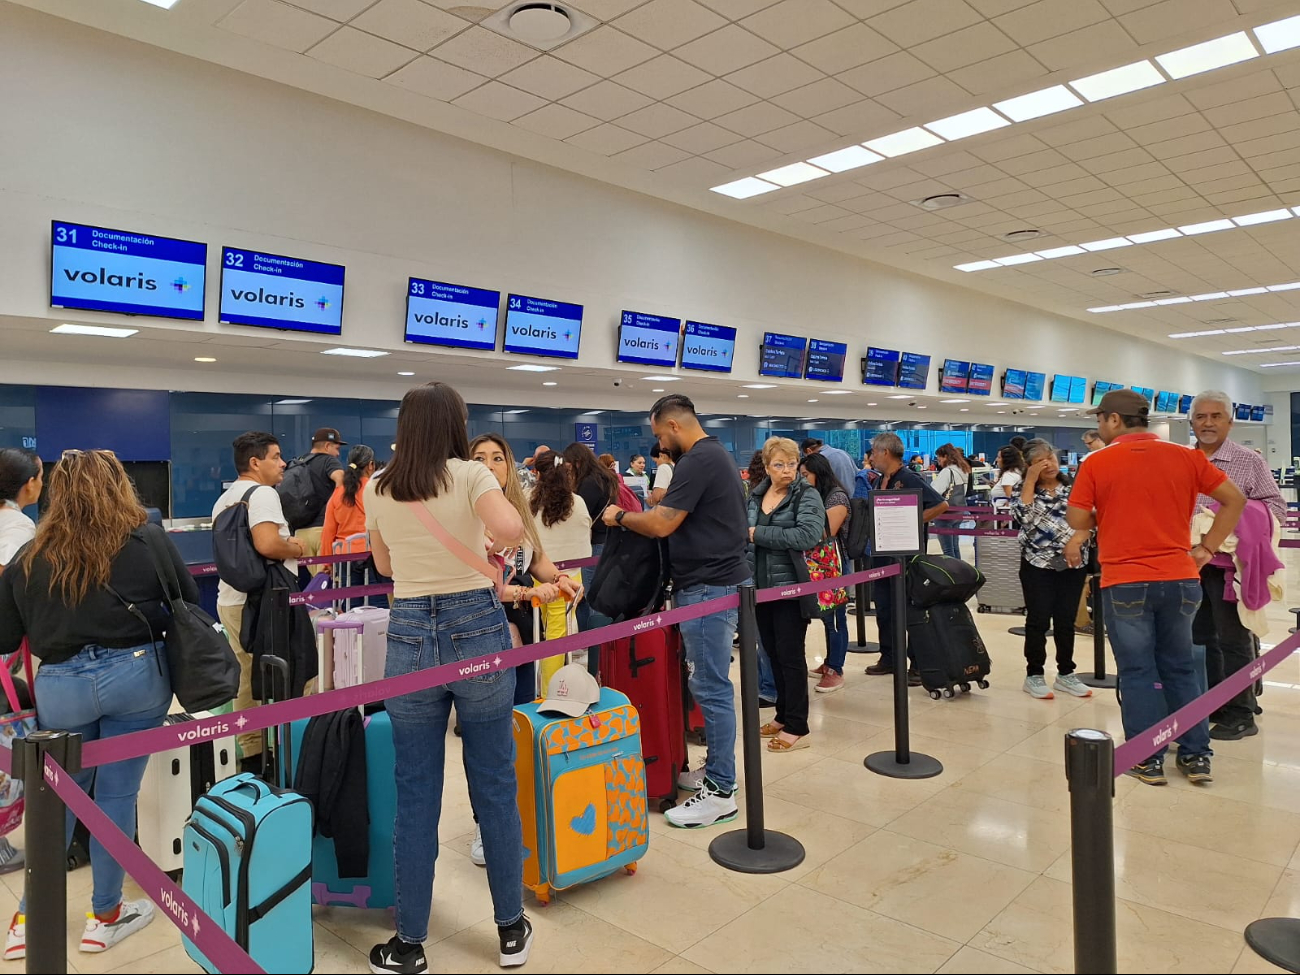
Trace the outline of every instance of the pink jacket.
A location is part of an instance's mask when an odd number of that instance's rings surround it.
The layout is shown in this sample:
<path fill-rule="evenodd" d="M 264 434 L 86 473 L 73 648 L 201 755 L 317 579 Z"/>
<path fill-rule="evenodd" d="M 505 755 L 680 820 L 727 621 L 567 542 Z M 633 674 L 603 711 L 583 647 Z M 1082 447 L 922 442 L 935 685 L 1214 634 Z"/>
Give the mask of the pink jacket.
<path fill-rule="evenodd" d="M 1234 601 L 1239 594 L 1241 605 L 1250 612 L 1259 611 L 1273 600 L 1278 583 L 1273 576 L 1286 568 L 1274 549 L 1279 535 L 1279 526 L 1266 504 L 1257 500 L 1249 500 L 1241 518 L 1221 553 L 1214 558 L 1212 564 L 1225 568 L 1225 600 Z M 1213 503 L 1204 507 L 1217 511 L 1218 503 Z"/>

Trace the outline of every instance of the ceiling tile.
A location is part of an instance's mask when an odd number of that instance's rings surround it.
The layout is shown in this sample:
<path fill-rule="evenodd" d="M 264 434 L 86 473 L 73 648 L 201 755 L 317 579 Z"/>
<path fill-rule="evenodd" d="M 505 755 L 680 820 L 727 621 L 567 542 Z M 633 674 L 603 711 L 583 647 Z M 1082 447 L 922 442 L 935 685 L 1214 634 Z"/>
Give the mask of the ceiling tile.
<path fill-rule="evenodd" d="M 491 81 L 486 84 L 456 99 L 453 104 L 480 114 L 503 121 L 510 121 L 535 110 L 546 104 L 544 99 L 501 83 L 497 81 Z"/>
<path fill-rule="evenodd" d="M 971 94 L 978 95 L 1009 91 L 1026 82 L 1046 75 L 1047 71 L 1038 61 L 1022 50 L 1017 50 L 985 61 L 954 70 L 948 74 L 949 78 Z"/>
<path fill-rule="evenodd" d="M 1141 126 L 1193 113 L 1196 109 L 1183 94 L 1173 94 L 1144 100 L 1140 98 L 1131 104 L 1118 105 L 1106 111 L 1106 116 L 1118 127 L 1132 134 L 1131 130 Z"/>
<path fill-rule="evenodd" d="M 1238 143 L 1233 147 L 1242 155 L 1248 158 L 1295 147 L 1300 145 L 1300 132 L 1292 130 L 1278 132 L 1262 138 L 1249 140 Z"/>
<path fill-rule="evenodd" d="M 1110 173 L 1136 166 L 1144 165 L 1153 161 L 1151 154 L 1141 147 L 1134 147 L 1113 153 L 1103 155 L 1084 160 L 1079 160 L 1079 164 L 1088 171 L 1097 174 Z"/>
<path fill-rule="evenodd" d="M 308 56 L 370 78 L 385 77 L 419 56 L 417 52 L 350 27 L 343 27 L 308 51 Z"/>
<path fill-rule="evenodd" d="M 740 24 L 747 29 L 784 49 L 789 49 L 854 24 L 854 18 L 829 0 L 782 0 L 776 4 L 746 18 Z"/>
<path fill-rule="evenodd" d="M 384 79 L 389 83 L 411 90 L 432 98 L 449 102 L 484 83 L 487 79 L 463 68 L 428 57 L 421 57 Z"/>
<path fill-rule="evenodd" d="M 963 0 L 912 0 L 907 3 L 869 19 L 868 23 L 872 28 L 903 47 L 909 47 L 976 23 L 983 18 Z"/>
<path fill-rule="evenodd" d="M 611 159 L 645 170 L 654 170 L 689 157 L 690 153 L 662 142 L 651 141 L 613 155 Z"/>
<path fill-rule="evenodd" d="M 780 157 L 783 153 L 752 140 L 744 140 L 705 154 L 708 158 L 733 169 L 749 168 L 763 164 Z"/>
<path fill-rule="evenodd" d="M 563 140 L 600 124 L 600 120 L 557 104 L 550 104 L 514 120 L 513 124 L 554 139 Z"/>
<path fill-rule="evenodd" d="M 676 49 L 674 53 L 684 60 L 715 75 L 725 75 L 777 54 L 780 50 L 768 42 L 736 25 L 732 24 Z"/>
<path fill-rule="evenodd" d="M 874 224 L 871 219 L 860 214 L 854 213 L 823 222 L 819 226 L 823 229 L 838 233 L 859 229 Z"/>
<path fill-rule="evenodd" d="M 902 51 L 841 73 L 837 77 L 845 83 L 869 96 L 879 95 L 935 76 L 934 70 L 909 53 Z"/>
<path fill-rule="evenodd" d="M 470 26 L 470 22 L 417 0 L 380 0 L 353 21 L 353 26 L 411 48 L 427 51 Z"/>
<path fill-rule="evenodd" d="M 1239 15 L 1230 0 L 1167 0 L 1120 17 L 1120 22 L 1139 44 L 1152 43 L 1214 25 L 1232 23 Z"/>
<path fill-rule="evenodd" d="M 336 30 L 338 25 L 332 20 L 274 0 L 245 0 L 217 22 L 216 27 L 277 47 L 302 53 Z"/>
<path fill-rule="evenodd" d="M 1167 168 L 1174 172 L 1181 173 L 1188 172 L 1208 166 L 1236 162 L 1240 159 L 1235 149 L 1229 146 L 1223 146 L 1216 149 L 1200 151 L 1180 156 L 1170 157 L 1164 161 Z"/>
<path fill-rule="evenodd" d="M 699 119 L 666 103 L 659 103 L 645 107 L 618 119 L 618 125 L 651 138 L 660 138 L 698 123 Z"/>
<path fill-rule="evenodd" d="M 928 177 L 942 177 L 952 173 L 983 166 L 984 162 L 966 150 L 946 152 L 931 156 L 925 155 L 917 158 L 912 164 L 912 168 Z"/>
<path fill-rule="evenodd" d="M 1110 18 L 1110 13 L 1096 0 L 1038 0 L 1032 4 L 996 18 L 993 22 L 1021 45 L 1030 45 Z"/>
<path fill-rule="evenodd" d="M 1145 145 L 1153 145 L 1170 140 L 1213 130 L 1208 121 L 1200 113 L 1193 113 L 1151 123 L 1146 125 L 1130 127 L 1127 132 L 1135 141 Z"/>
<path fill-rule="evenodd" d="M 842 136 L 850 137 L 859 142 L 885 132 L 888 126 L 899 118 L 898 114 L 869 99 L 863 99 L 857 102 L 815 117 L 814 122 Z"/>
<path fill-rule="evenodd" d="M 916 46 L 910 52 L 939 72 L 947 72 L 986 60 L 1016 50 L 1017 46 L 1014 42 L 990 23 L 983 22 Z"/>
<path fill-rule="evenodd" d="M 679 179 L 702 183 L 708 185 L 724 178 L 730 171 L 728 167 L 711 161 L 703 157 L 696 156 L 671 164 L 660 169 L 657 172 Z"/>
<path fill-rule="evenodd" d="M 952 114 L 948 110 L 955 103 L 959 105 L 969 99 L 968 93 L 945 77 L 936 77 L 893 91 L 876 96 L 880 103 L 902 115 Z"/>
<path fill-rule="evenodd" d="M 701 118 L 710 119 L 736 110 L 758 101 L 758 97 L 721 79 L 715 79 L 697 87 L 668 99 L 668 103 Z"/>
<path fill-rule="evenodd" d="M 650 98 L 610 81 L 604 81 L 561 100 L 563 104 L 574 109 L 607 121 L 617 118 L 644 107 L 652 103 Z"/>
<path fill-rule="evenodd" d="M 550 100 L 557 100 L 598 82 L 599 77 L 549 55 L 544 55 L 503 75 L 500 80 L 512 86 L 541 96 Z"/>
<path fill-rule="evenodd" d="M 646 1 L 644 0 L 565 0 L 571 5 L 603 22 L 608 22 L 618 17 Z M 434 0 L 440 4 L 458 5 L 465 2 L 465 0 Z"/>
<path fill-rule="evenodd" d="M 798 116 L 768 102 L 761 102 L 720 117 L 715 120 L 719 125 L 745 136 L 755 137 L 792 123 L 798 121 Z"/>
<path fill-rule="evenodd" d="M 701 0 L 702 3 L 730 20 L 738 20 L 774 4 L 778 0 Z"/>
<path fill-rule="evenodd" d="M 1286 91 L 1278 91 L 1216 107 L 1205 109 L 1202 113 L 1211 124 L 1219 126 L 1287 113 L 1293 115 L 1297 109 Z"/>
<path fill-rule="evenodd" d="M 1242 175 L 1251 172 L 1249 168 L 1245 163 L 1238 160 L 1194 169 L 1179 173 L 1184 181 L 1191 185 L 1196 186 L 1223 178 Z"/>
<path fill-rule="evenodd" d="M 1127 134 L 1119 132 L 1111 133 L 1071 144 L 1068 151 L 1071 158 L 1082 163 L 1086 160 L 1133 148 L 1137 145 Z"/>
<path fill-rule="evenodd" d="M 1219 148 L 1226 145 L 1225 138 L 1218 132 L 1208 131 L 1148 145 L 1147 150 L 1153 157 L 1164 160 L 1206 150 Z M 1257 124 L 1266 124 L 1268 120 L 1258 120 Z"/>
<path fill-rule="evenodd" d="M 662 100 L 707 82 L 712 77 L 707 73 L 670 55 L 665 54 L 658 56 L 616 76 L 614 80 L 623 85 L 658 100 Z"/>
<path fill-rule="evenodd" d="M 1283 90 L 1283 86 L 1275 73 L 1271 70 L 1261 70 L 1241 77 L 1219 80 L 1215 78 L 1215 72 L 1207 73 L 1206 80 L 1216 79 L 1202 87 L 1187 92 L 1187 99 L 1199 109 L 1204 110 Z"/>
<path fill-rule="evenodd" d="M 787 53 L 781 54 L 727 75 L 728 81 L 760 97 L 768 98 L 813 82 L 823 77 L 819 71 Z"/>
<path fill-rule="evenodd" d="M 662 141 L 695 154 L 708 153 L 739 141 L 739 137 L 731 131 L 710 122 L 703 122 L 664 137 Z"/>
<path fill-rule="evenodd" d="M 827 74 L 834 74 L 885 56 L 898 50 L 897 45 L 862 23 L 857 23 L 793 49 L 790 53 Z"/>
<path fill-rule="evenodd" d="M 1138 46 L 1127 32 L 1115 20 L 1107 20 L 1048 39 L 1030 46 L 1028 51 L 1051 71 L 1058 71 L 1106 63 L 1122 64 L 1129 53 L 1135 51 Z"/>
<path fill-rule="evenodd" d="M 342 23 L 346 23 L 375 1 L 373 0 L 286 0 L 292 5 L 329 18 Z"/>
<path fill-rule="evenodd" d="M 970 150 L 975 156 L 987 162 L 994 163 L 1021 155 L 1039 151 L 1049 147 L 1032 135 L 1024 134 L 1006 137 L 990 143 L 981 145 Z"/>
<path fill-rule="evenodd" d="M 803 120 L 763 134 L 756 137 L 761 141 L 785 152 L 809 155 L 821 150 L 827 143 L 835 138 L 835 133 L 821 127 L 810 121 Z"/>
<path fill-rule="evenodd" d="M 617 20 L 615 26 L 628 34 L 663 50 L 670 50 L 726 25 L 724 18 L 693 0 L 650 0 Z"/>
<path fill-rule="evenodd" d="M 826 113 L 861 100 L 861 95 L 855 90 L 832 78 L 826 78 L 812 84 L 772 98 L 772 102 L 805 118 Z"/>
<path fill-rule="evenodd" d="M 613 124 L 607 123 L 594 127 L 564 141 L 599 154 L 609 156 L 647 141 L 644 136 L 629 131 Z"/>
<path fill-rule="evenodd" d="M 1116 126 L 1103 116 L 1086 116 L 1063 124 L 1059 124 L 1036 133 L 1041 140 L 1049 145 L 1058 147 L 1107 135 L 1116 131 Z"/>
<path fill-rule="evenodd" d="M 761 206 L 764 210 L 787 215 L 803 210 L 812 209 L 823 205 L 821 200 L 802 194 L 795 194 L 790 196 L 778 198 Z"/>
<path fill-rule="evenodd" d="M 1044 170 L 1069 163 L 1072 160 L 1055 149 L 1047 149 L 1025 154 L 1005 159 L 999 162 L 999 168 L 1010 175 L 1016 176 L 1026 173 Z"/>
<path fill-rule="evenodd" d="M 861 187 L 852 182 L 828 183 L 824 179 L 806 184 L 808 186 L 807 195 L 827 203 L 841 203 L 846 200 L 853 199 L 861 195 Z"/>
<path fill-rule="evenodd" d="M 474 26 L 437 46 L 432 53 L 438 58 L 476 72 L 496 77 L 537 57 L 539 52 L 479 26 Z"/>
<path fill-rule="evenodd" d="M 967 0 L 984 17 L 992 18 L 1029 5 L 1036 0 Z"/>
<path fill-rule="evenodd" d="M 554 52 L 557 57 L 606 78 L 646 61 L 658 54 L 655 49 L 641 41 L 606 25 L 598 28 L 558 48 Z"/>

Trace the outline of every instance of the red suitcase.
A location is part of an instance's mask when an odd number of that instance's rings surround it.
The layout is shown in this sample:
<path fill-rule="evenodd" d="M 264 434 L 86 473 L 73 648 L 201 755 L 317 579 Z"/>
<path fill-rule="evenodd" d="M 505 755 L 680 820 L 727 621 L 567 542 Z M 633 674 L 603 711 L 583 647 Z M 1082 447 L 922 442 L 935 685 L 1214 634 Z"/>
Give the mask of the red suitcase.
<path fill-rule="evenodd" d="M 633 637 L 602 645 L 600 649 L 600 676 L 603 684 L 625 694 L 640 715 L 642 747 L 645 764 L 648 800 L 657 803 L 661 812 L 675 805 L 678 797 L 677 778 L 687 761 L 682 691 L 681 638 L 676 626 L 667 626 Z"/>

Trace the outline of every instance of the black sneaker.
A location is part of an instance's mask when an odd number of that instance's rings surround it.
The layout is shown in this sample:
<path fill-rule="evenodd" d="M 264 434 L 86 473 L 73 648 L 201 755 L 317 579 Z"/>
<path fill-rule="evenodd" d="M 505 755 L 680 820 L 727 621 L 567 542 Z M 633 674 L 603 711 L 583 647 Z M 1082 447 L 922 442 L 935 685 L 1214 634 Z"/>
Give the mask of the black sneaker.
<path fill-rule="evenodd" d="M 423 945 L 406 943 L 395 935 L 389 942 L 374 946 L 369 957 L 370 971 L 374 973 L 399 973 L 399 975 L 417 975 L 429 971 Z"/>
<path fill-rule="evenodd" d="M 1165 785 L 1167 781 L 1164 774 L 1162 759 L 1152 757 L 1129 769 L 1126 774 L 1132 776 L 1140 781 L 1150 785 L 1161 786 Z"/>
<path fill-rule="evenodd" d="M 514 925 L 507 927 L 498 927 L 500 943 L 499 965 L 504 968 L 522 966 L 527 962 L 534 934 L 532 926 L 527 917 L 523 916 Z"/>
<path fill-rule="evenodd" d="M 1209 736 L 1216 740 L 1237 740 L 1258 734 L 1258 727 L 1252 719 L 1247 718 L 1239 721 L 1223 722 L 1215 725 L 1210 729 Z"/>
<path fill-rule="evenodd" d="M 909 687 L 913 687 L 922 686 L 923 682 L 921 677 L 915 669 L 909 669 L 907 672 L 907 683 Z"/>
<path fill-rule="evenodd" d="M 868 675 L 877 676 L 888 675 L 892 675 L 894 669 L 892 663 L 888 664 L 884 664 L 878 663 L 867 666 L 864 672 Z"/>
<path fill-rule="evenodd" d="M 1185 756 L 1180 753 L 1176 762 L 1178 769 L 1193 783 L 1207 783 L 1212 781 L 1210 756 L 1206 755 Z"/>

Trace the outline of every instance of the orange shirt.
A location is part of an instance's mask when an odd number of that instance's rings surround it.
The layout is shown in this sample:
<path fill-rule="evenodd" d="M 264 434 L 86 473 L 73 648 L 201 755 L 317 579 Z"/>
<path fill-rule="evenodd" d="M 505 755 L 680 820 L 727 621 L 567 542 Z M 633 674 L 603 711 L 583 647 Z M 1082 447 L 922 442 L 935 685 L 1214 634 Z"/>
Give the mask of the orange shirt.
<path fill-rule="evenodd" d="M 332 544 L 337 539 L 344 539 L 354 534 L 366 532 L 363 492 L 370 478 L 363 478 L 355 498 L 355 505 L 349 505 L 343 502 L 343 489 L 342 485 L 337 486 L 327 504 L 321 539 L 321 555 L 332 554 Z"/>
<path fill-rule="evenodd" d="M 1198 579 L 1199 573 L 1191 554 L 1190 524 L 1198 494 L 1210 494 L 1228 479 L 1224 473 L 1212 465 L 1201 451 L 1163 441 L 1153 433 L 1143 432 L 1118 436 L 1106 449 L 1095 452 L 1079 470 L 1069 500 L 1070 507 L 1096 512 L 1103 588 L 1124 583 Z"/>

